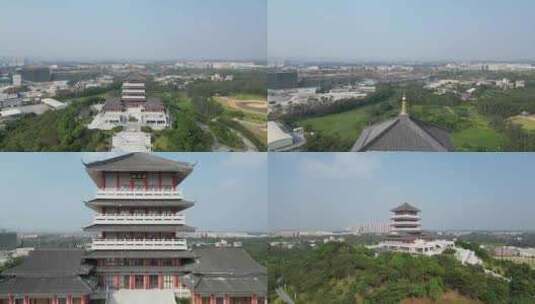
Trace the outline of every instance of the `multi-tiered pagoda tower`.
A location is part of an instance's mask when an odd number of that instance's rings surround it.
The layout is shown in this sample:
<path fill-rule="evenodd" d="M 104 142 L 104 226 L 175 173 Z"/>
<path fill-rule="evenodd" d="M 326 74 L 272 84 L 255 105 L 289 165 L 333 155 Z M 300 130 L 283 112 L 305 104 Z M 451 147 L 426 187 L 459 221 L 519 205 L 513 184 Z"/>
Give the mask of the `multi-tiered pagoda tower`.
<path fill-rule="evenodd" d="M 390 239 L 400 241 L 407 242 L 411 242 L 421 237 L 422 235 L 421 225 L 420 221 L 421 219 L 419 215 L 420 211 L 419 209 L 407 203 L 403 203 L 402 205 L 395 208 L 390 211 L 394 213 L 391 218 L 390 231 Z"/>
<path fill-rule="evenodd" d="M 132 79 L 128 80 L 122 84 L 122 92 L 121 99 L 126 105 L 135 106 L 139 105 L 139 103 L 143 103 L 146 101 L 145 90 L 145 85 L 143 81 L 139 79 Z"/>
<path fill-rule="evenodd" d="M 133 75 L 126 78 L 122 84 L 122 90 L 120 96 L 108 98 L 104 104 L 100 113 L 98 113 L 88 127 L 90 129 L 110 130 L 119 126 L 137 130 L 139 127 L 149 127 L 155 130 L 160 130 L 169 127 L 169 118 L 165 107 L 159 98 L 153 97 L 147 97 L 145 85 L 145 81 L 142 77 Z"/>
<path fill-rule="evenodd" d="M 91 245 L 91 250 L 87 257 L 95 262 L 98 285 L 101 290 L 128 289 L 172 289 L 177 293 L 188 292 L 181 282 L 180 277 L 194 260 L 194 255 L 189 248 L 183 234 L 194 229 L 187 225 L 183 211 L 195 204 L 184 199 L 178 185 L 194 170 L 191 164 L 164 159 L 153 155 L 140 153 L 132 153 L 105 160 L 86 164 L 86 171 L 98 188 L 96 197 L 85 204 L 97 212 L 92 224 L 83 229 L 97 234 Z"/>
<path fill-rule="evenodd" d="M 407 203 L 405 203 L 391 210 L 393 214 L 391 217 L 390 232 L 386 240 L 378 244 L 376 247 L 382 250 L 403 252 L 413 254 L 433 255 L 442 253 L 446 248 L 450 248 L 455 244 L 451 241 L 445 240 L 434 240 L 430 234 L 422 230 L 420 220 L 419 209 Z"/>

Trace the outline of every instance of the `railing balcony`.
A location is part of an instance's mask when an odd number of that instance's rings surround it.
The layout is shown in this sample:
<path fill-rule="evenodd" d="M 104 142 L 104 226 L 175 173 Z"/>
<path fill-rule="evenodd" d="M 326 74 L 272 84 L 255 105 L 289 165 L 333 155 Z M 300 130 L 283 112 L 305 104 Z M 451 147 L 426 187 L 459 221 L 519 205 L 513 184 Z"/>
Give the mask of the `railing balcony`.
<path fill-rule="evenodd" d="M 111 188 L 99 189 L 96 194 L 96 198 L 134 198 L 155 199 L 178 198 L 182 198 L 182 193 L 179 189 L 174 189 L 171 187 L 152 187 L 135 187 Z"/>
<path fill-rule="evenodd" d="M 187 250 L 187 243 L 185 239 L 93 239 L 91 247 L 94 250 Z"/>
<path fill-rule="evenodd" d="M 176 297 L 181 298 L 191 298 L 191 291 L 187 288 L 177 288 L 173 289 L 174 292 Z"/>
<path fill-rule="evenodd" d="M 416 220 L 420 220 L 421 219 L 420 216 L 416 215 L 410 215 L 406 214 L 408 215 L 394 215 L 390 218 L 393 220 L 402 219 Z"/>
<path fill-rule="evenodd" d="M 185 225 L 186 223 L 184 214 L 152 215 L 123 215 L 117 214 L 115 215 L 99 215 L 95 216 L 94 223 L 97 224 L 176 224 Z"/>
<path fill-rule="evenodd" d="M 419 227 L 394 227 L 393 226 L 392 231 L 409 231 L 407 232 L 421 231 L 421 228 Z"/>

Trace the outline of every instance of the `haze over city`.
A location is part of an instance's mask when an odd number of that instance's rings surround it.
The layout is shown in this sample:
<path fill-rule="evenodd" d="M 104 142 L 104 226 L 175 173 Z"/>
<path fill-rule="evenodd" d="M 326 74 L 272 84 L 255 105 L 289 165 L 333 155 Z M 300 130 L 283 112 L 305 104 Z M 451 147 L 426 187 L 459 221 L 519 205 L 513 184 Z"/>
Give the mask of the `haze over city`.
<path fill-rule="evenodd" d="M 97 188 L 85 171 L 82 161 L 88 162 L 104 158 L 104 153 L 4 153 L 0 158 L 0 188 L 4 195 L 0 207 L 0 228 L 22 232 L 82 232 L 81 228 L 90 224 L 95 212 L 84 205 L 83 201 L 92 199 Z M 259 232 L 267 230 L 267 205 L 266 154 L 260 153 L 207 154 L 203 153 L 162 153 L 158 155 L 169 159 L 197 163 L 192 174 L 179 185 L 186 199 L 196 201 L 195 207 L 186 211 L 188 224 L 202 231 L 240 231 Z"/>
<path fill-rule="evenodd" d="M 396 153 L 368 154 L 334 153 L 282 154 L 269 154 L 269 226 L 271 230 L 295 229 L 302 230 L 341 230 L 358 224 L 389 223 L 390 210 L 404 202 L 408 202 L 420 209 L 424 229 L 435 230 L 535 230 L 533 219 L 535 208 L 531 191 L 535 174 L 535 156 L 528 154 L 464 154 Z"/>
<path fill-rule="evenodd" d="M 0 40 L 2 44 L 0 56 L 25 56 L 51 60 L 165 60 L 188 59 L 251 60 L 265 60 L 266 52 L 266 0 L 239 0 L 227 1 L 209 0 L 200 2 L 192 0 L 176 1 L 134 1 L 130 0 L 108 1 L 100 0 L 88 2 L 59 0 L 47 1 L 26 0 L 3 3 L 2 11 L 6 12 L 0 20 Z"/>
<path fill-rule="evenodd" d="M 444 1 L 404 0 L 400 1 L 392 0 L 367 1 L 357 0 L 326 1 L 316 0 L 299 0 L 295 1 L 271 0 L 268 4 L 268 58 L 275 59 L 373 61 L 387 61 L 410 60 L 423 61 L 448 60 L 534 60 L 533 51 L 535 47 L 532 31 L 534 24 L 532 13 L 535 9 L 535 2 L 527 0 L 520 0 L 513 3 L 495 0 Z"/>

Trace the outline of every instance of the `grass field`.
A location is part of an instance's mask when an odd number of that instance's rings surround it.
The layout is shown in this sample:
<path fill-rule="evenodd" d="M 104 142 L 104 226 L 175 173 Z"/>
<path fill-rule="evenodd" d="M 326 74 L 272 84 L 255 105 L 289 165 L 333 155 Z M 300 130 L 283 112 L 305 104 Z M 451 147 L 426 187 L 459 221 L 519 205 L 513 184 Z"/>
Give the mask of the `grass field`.
<path fill-rule="evenodd" d="M 483 116 L 477 113 L 474 107 L 470 105 L 462 105 L 454 107 L 448 106 L 426 105 L 414 105 L 411 109 L 411 115 L 425 121 L 433 123 L 435 119 L 442 121 L 452 121 L 460 126 L 458 129 L 451 131 L 451 139 L 457 151 L 501 151 L 506 139 L 504 135 L 496 131 L 489 125 L 489 121 Z M 302 119 L 296 123 L 310 130 L 323 133 L 332 136 L 336 136 L 345 141 L 356 141 L 361 132 L 368 124 L 371 117 L 368 110 L 371 106 L 365 106 L 350 111 L 317 117 Z"/>
<path fill-rule="evenodd" d="M 323 116 L 303 119 L 297 122 L 298 125 L 317 132 L 321 132 L 327 135 L 334 136 L 338 136 L 343 140 L 357 141 L 356 140 L 363 129 L 367 126 L 370 115 L 367 111 L 370 106 L 366 106 L 342 113 L 331 114 Z"/>
<path fill-rule="evenodd" d="M 267 100 L 267 98 L 266 96 L 251 94 L 237 94 L 230 97 L 240 100 Z"/>
<path fill-rule="evenodd" d="M 239 95 L 227 96 L 221 96 L 215 97 L 215 100 L 222 104 L 226 115 L 237 118 L 235 120 L 252 133 L 263 143 L 267 143 L 267 130 L 266 126 L 267 120 L 267 98 L 264 96 L 249 94 L 237 94 Z"/>
<path fill-rule="evenodd" d="M 438 125 L 441 125 L 440 121 L 447 122 L 454 125 L 454 129 L 450 130 L 451 140 L 457 151 L 500 151 L 502 150 L 506 140 L 505 136 L 492 128 L 489 124 L 488 119 L 478 113 L 472 104 L 464 104 L 456 106 L 422 105 L 414 106 L 411 110 L 416 116 L 423 120 L 429 121 Z"/>
<path fill-rule="evenodd" d="M 401 304 L 478 304 L 482 303 L 482 302 L 465 297 L 454 291 L 450 291 L 443 294 L 441 298 L 436 300 L 428 299 L 422 299 L 420 298 L 416 299 L 410 298 L 412 299 L 407 299 L 401 302 Z"/>
<path fill-rule="evenodd" d="M 451 139 L 457 151 L 472 151 L 476 150 L 495 151 L 500 151 L 502 150 L 506 140 L 505 136 L 490 127 L 488 119 L 481 115 L 472 107 L 468 107 L 467 110 L 469 114 L 468 119 L 470 126 L 461 130 L 456 131 L 451 134 Z"/>
<path fill-rule="evenodd" d="M 532 116 L 516 116 L 509 118 L 509 119 L 512 123 L 520 125 L 524 129 L 527 131 L 535 131 L 535 116 L 530 115 Z"/>
<path fill-rule="evenodd" d="M 535 268 L 535 258 L 521 257 L 496 257 L 496 259 L 501 260 L 506 260 L 514 262 L 519 264 L 524 263 L 529 265 L 533 268 Z"/>

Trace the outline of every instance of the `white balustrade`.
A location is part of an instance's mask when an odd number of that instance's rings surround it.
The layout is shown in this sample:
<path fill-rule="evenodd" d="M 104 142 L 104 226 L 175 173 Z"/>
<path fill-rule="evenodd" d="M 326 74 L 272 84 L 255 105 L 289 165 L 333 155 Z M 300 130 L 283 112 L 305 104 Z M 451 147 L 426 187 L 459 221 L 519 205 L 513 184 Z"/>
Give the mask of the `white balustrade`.
<path fill-rule="evenodd" d="M 418 226 L 416 227 L 392 227 L 392 231 L 419 231 L 422 229 Z"/>
<path fill-rule="evenodd" d="M 394 215 L 390 218 L 394 220 L 397 219 L 406 219 L 415 220 L 419 220 L 421 219 L 420 216 L 416 215 Z"/>
<path fill-rule="evenodd" d="M 178 288 L 173 290 L 175 294 L 176 297 L 181 298 L 191 298 L 191 293 L 190 289 L 186 288 Z"/>
<path fill-rule="evenodd" d="M 178 198 L 182 198 L 182 193 L 179 189 L 174 189 L 171 187 L 161 187 L 163 188 L 155 187 L 141 187 L 137 186 L 132 188 L 128 187 L 118 188 L 104 188 L 98 189 L 96 194 L 96 198 L 134 198 L 155 199 Z"/>
<path fill-rule="evenodd" d="M 91 247 L 94 250 L 187 250 L 187 243 L 185 239 L 93 239 Z"/>
<path fill-rule="evenodd" d="M 186 223 L 184 214 L 152 215 L 102 215 L 100 214 L 95 216 L 94 223 L 97 224 L 176 224 L 185 225 Z"/>

